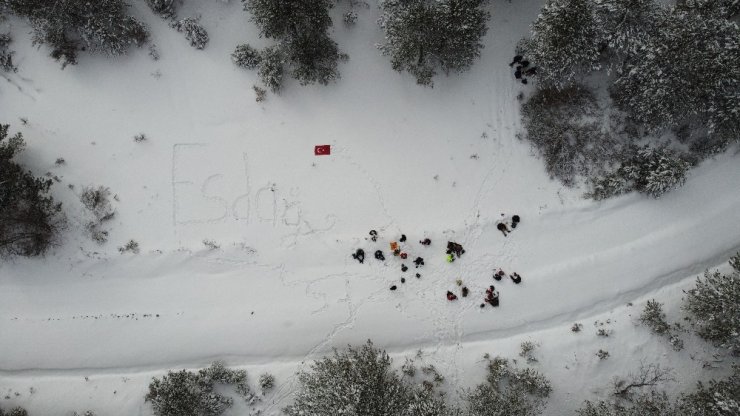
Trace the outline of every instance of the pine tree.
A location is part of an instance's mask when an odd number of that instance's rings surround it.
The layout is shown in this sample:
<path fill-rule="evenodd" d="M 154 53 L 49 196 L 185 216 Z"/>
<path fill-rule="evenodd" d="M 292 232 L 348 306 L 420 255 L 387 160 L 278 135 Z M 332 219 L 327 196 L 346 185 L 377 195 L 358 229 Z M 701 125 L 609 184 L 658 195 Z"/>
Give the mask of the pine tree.
<path fill-rule="evenodd" d="M 654 0 L 595 0 L 595 17 L 601 36 L 600 41 L 608 48 L 611 54 L 616 55 L 618 68 L 622 66 L 625 60 L 632 59 L 641 59 L 642 47 L 649 42 L 649 37 L 655 33 L 658 28 L 656 24 L 660 15 L 664 12 Z"/>
<path fill-rule="evenodd" d="M 608 403 L 604 401 L 593 402 L 589 401 L 584 401 L 584 406 L 576 411 L 576 416 L 680 416 L 684 416 L 676 413 L 676 409 L 664 392 L 654 392 L 640 394 L 628 402 Z"/>
<path fill-rule="evenodd" d="M 284 63 L 285 59 L 281 50 L 277 47 L 267 47 L 261 53 L 261 57 L 259 67 L 258 74 L 263 84 L 269 88 L 273 93 L 277 93 L 281 89 L 283 80 L 284 70 Z"/>
<path fill-rule="evenodd" d="M 11 12 L 28 19 L 34 31 L 34 44 L 46 44 L 50 46 L 52 57 L 62 62 L 62 66 L 77 63 L 77 52 L 83 49 L 110 55 L 120 55 L 125 53 L 131 44 L 140 46 L 148 40 L 148 31 L 141 22 L 126 14 L 127 5 L 121 0 L 57 0 L 52 2 L 45 0 L 4 0 L 6 8 Z"/>
<path fill-rule="evenodd" d="M 232 55 L 232 60 L 237 66 L 252 70 L 257 68 L 262 61 L 262 57 L 260 51 L 259 51 L 248 44 L 243 44 L 238 46 Z"/>
<path fill-rule="evenodd" d="M 0 255 L 10 255 L 33 256 L 43 254 L 54 242 L 64 223 L 64 218 L 61 212 L 61 203 L 55 203 L 49 192 L 54 181 L 36 177 L 25 169 L 12 160 L 25 146 L 21 133 L 8 137 L 9 125 L 0 125 Z"/>
<path fill-rule="evenodd" d="M 185 34 L 185 38 L 189 41 L 191 46 L 197 49 L 204 49 L 209 40 L 208 34 L 204 27 L 199 24 L 199 18 L 188 17 L 171 23 L 170 26 L 180 32 Z"/>
<path fill-rule="evenodd" d="M 723 19 L 707 17 L 678 9 L 674 9 L 657 22 L 658 29 L 640 53 L 638 58 L 630 61 L 613 85 L 612 94 L 616 104 L 638 122 L 653 130 L 679 126 L 688 122 L 707 126 L 711 133 L 734 136 L 740 131 L 740 30 L 736 24 Z"/>
<path fill-rule="evenodd" d="M 561 89 L 572 84 L 585 74 L 600 68 L 600 41 L 605 37 L 594 15 L 594 4 L 589 0 L 549 0 L 533 24 L 531 38 L 522 43 L 524 51 L 538 68 L 538 76 L 544 85 Z"/>
<path fill-rule="evenodd" d="M 170 18 L 174 16 L 176 12 L 176 5 L 177 5 L 175 0 L 147 0 L 147 3 L 152 10 L 159 15 L 164 18 Z"/>
<path fill-rule="evenodd" d="M 616 172 L 631 183 L 631 187 L 639 192 L 647 194 L 656 198 L 673 189 L 680 187 L 685 181 L 686 176 L 691 164 L 677 153 L 664 146 L 652 147 L 646 145 L 637 149 L 631 158 L 623 162 L 621 167 Z"/>
<path fill-rule="evenodd" d="M 694 416 L 706 415 L 719 416 L 735 416 L 740 414 L 740 372 L 735 365 L 733 373 L 728 379 L 719 381 L 711 380 L 706 387 L 703 383 L 698 383 L 697 391 L 681 397 L 679 408 L 680 410 L 679 415 Z"/>
<path fill-rule="evenodd" d="M 467 394 L 468 413 L 472 416 L 535 416 L 541 414 L 552 389 L 550 382 L 540 373 L 529 368 L 523 369 L 512 367 L 506 359 L 498 357 L 488 362 L 488 370 L 487 381 L 481 384 Z"/>
<path fill-rule="evenodd" d="M 8 46 L 12 40 L 9 34 L 0 34 L 0 69 L 1 69 L 7 72 L 15 72 L 17 69 L 13 63 L 12 58 L 14 52 L 9 50 Z"/>
<path fill-rule="evenodd" d="M 292 75 L 303 85 L 315 83 L 326 84 L 339 79 L 338 61 L 347 60 L 347 55 L 340 52 L 336 43 L 329 36 L 328 31 L 332 24 L 328 11 L 334 4 L 329 0 L 243 0 L 244 8 L 252 14 L 252 19 L 257 25 L 261 36 L 277 40 L 278 44 L 269 51 L 262 51 L 263 58 L 260 64 L 260 77 L 269 79 L 271 84 L 265 84 L 274 92 L 279 90 L 284 68 L 277 69 L 278 62 L 289 67 Z"/>
<path fill-rule="evenodd" d="M 447 73 L 454 71 L 459 72 L 467 70 L 480 55 L 480 51 L 483 47 L 482 38 L 487 33 L 487 23 L 490 18 L 490 13 L 482 8 L 489 2 L 485 0 L 444 0 L 440 1 L 418 0 L 383 0 L 380 4 L 382 13 L 379 23 L 385 32 L 385 42 L 379 47 L 383 54 L 390 56 L 392 68 L 400 72 L 406 71 L 413 75 L 419 85 L 432 86 L 437 67 Z"/>
<path fill-rule="evenodd" d="M 718 271 L 710 272 L 705 272 L 703 279 L 697 278 L 696 287 L 686 292 L 687 296 L 684 309 L 692 315 L 697 329 L 697 334 L 706 340 L 728 349 L 733 354 L 740 355 L 740 272 L 736 270 L 729 274 L 723 274 Z"/>

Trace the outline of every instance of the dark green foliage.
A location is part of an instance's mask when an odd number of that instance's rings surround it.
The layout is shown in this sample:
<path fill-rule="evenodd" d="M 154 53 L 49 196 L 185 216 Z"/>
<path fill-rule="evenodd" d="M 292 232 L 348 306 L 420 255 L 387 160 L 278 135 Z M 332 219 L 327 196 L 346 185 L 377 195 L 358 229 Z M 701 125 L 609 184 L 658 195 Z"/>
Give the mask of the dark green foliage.
<path fill-rule="evenodd" d="M 598 200 L 604 199 L 634 190 L 656 198 L 673 189 L 680 187 L 685 181 L 687 173 L 692 164 L 683 155 L 664 146 L 652 147 L 647 146 L 641 147 L 630 147 L 620 155 L 620 166 L 615 170 L 591 180 L 592 190 L 586 196 Z"/>
<path fill-rule="evenodd" d="M 261 61 L 259 67 L 258 74 L 262 82 L 266 86 L 273 92 L 277 92 L 281 89 L 284 73 L 284 63 L 285 59 L 279 48 L 275 47 L 268 47 L 263 50 L 261 54 Z"/>
<path fill-rule="evenodd" d="M 7 72 L 15 72 L 17 69 L 13 63 L 12 58 L 14 52 L 9 50 L 8 46 L 12 40 L 9 34 L 0 34 L 0 69 L 1 69 Z"/>
<path fill-rule="evenodd" d="M 726 18 L 730 19 L 740 14 L 740 1 L 736 0 L 679 0 L 678 3 L 679 7 L 683 9 L 692 11 L 706 16 Z"/>
<path fill-rule="evenodd" d="M 692 315 L 696 326 L 698 335 L 707 340 L 728 349 L 733 354 L 740 355 L 740 272 L 736 271 L 729 274 L 723 274 L 718 271 L 711 272 L 706 271 L 703 279 L 697 278 L 696 287 L 686 292 L 686 302 L 683 308 Z"/>
<path fill-rule="evenodd" d="M 602 132 L 598 122 L 602 115 L 591 92 L 580 85 L 563 88 L 538 89 L 522 107 L 523 123 L 526 129 L 526 137 L 538 150 L 544 159 L 546 169 L 549 174 L 569 186 L 574 185 L 576 175 L 588 175 L 595 171 L 621 149 L 611 136 Z"/>
<path fill-rule="evenodd" d="M 734 372 L 728 379 L 719 381 L 711 380 L 706 387 L 703 383 L 699 383 L 696 392 L 682 396 L 679 403 L 680 415 L 693 416 L 735 416 L 740 414 L 740 373 L 735 366 Z"/>
<path fill-rule="evenodd" d="M 260 77 L 273 92 L 277 92 L 280 88 L 285 65 L 291 70 L 291 75 L 303 85 L 317 83 L 325 85 L 339 79 L 338 62 L 347 59 L 347 55 L 340 52 L 336 43 L 329 36 L 328 31 L 332 24 L 328 11 L 334 4 L 329 0 L 243 0 L 244 8 L 252 14 L 252 19 L 260 29 L 260 35 L 274 39 L 278 42 L 277 46 L 264 50 L 261 54 L 261 59 L 257 59 L 252 48 L 247 45 L 240 45 L 231 57 L 237 65 L 247 67 L 259 67 Z"/>
<path fill-rule="evenodd" d="M 600 29 L 594 14 L 594 3 L 589 0 L 548 0 L 537 19 L 532 25 L 532 33 L 531 38 L 524 42 L 523 48 L 526 54 L 538 68 L 538 77 L 545 86 L 561 89 L 571 85 L 584 75 L 600 67 Z"/>
<path fill-rule="evenodd" d="M 543 375 L 532 369 L 519 369 L 511 366 L 508 360 L 498 357 L 488 361 L 488 372 L 487 381 L 478 386 L 467 394 L 468 415 L 473 416 L 535 416 L 541 413 L 552 390 L 551 384 Z"/>
<path fill-rule="evenodd" d="M 0 125 L 0 255 L 10 255 L 33 256 L 43 254 L 54 242 L 59 230 L 63 225 L 63 217 L 60 203 L 55 203 L 49 193 L 53 180 L 38 178 L 12 160 L 15 156 L 24 149 L 24 143 L 20 132 L 14 136 L 8 136 L 9 125 Z"/>
<path fill-rule="evenodd" d="M 232 60 L 237 66 L 248 69 L 252 70 L 257 68 L 261 62 L 262 58 L 260 51 L 259 51 L 248 44 L 243 44 L 237 46 L 236 50 L 232 54 Z"/>
<path fill-rule="evenodd" d="M 152 10 L 156 13 L 165 18 L 173 17 L 175 15 L 176 1 L 174 0 L 147 0 L 147 3 Z"/>
<path fill-rule="evenodd" d="M 209 36 L 204 27 L 199 24 L 199 18 L 188 17 L 171 23 L 170 26 L 179 32 L 184 33 L 186 38 L 190 43 L 191 46 L 197 49 L 204 49 L 209 40 Z"/>
<path fill-rule="evenodd" d="M 197 373 L 184 370 L 177 372 L 170 371 L 160 379 L 154 377 L 149 386 L 149 391 L 144 400 L 152 403 L 154 414 L 158 416 L 218 416 L 233 404 L 233 400 L 216 392 L 214 388 L 216 384 L 233 386 L 238 394 L 246 400 L 250 400 L 254 398 L 248 386 L 246 372 L 242 370 L 231 370 L 224 367 L 222 363 L 216 362 L 211 367 L 199 370 Z"/>
<path fill-rule="evenodd" d="M 24 409 L 20 407 L 17 407 L 13 408 L 7 412 L 3 412 L 2 408 L 1 410 L 0 408 L 0 416 L 28 416 L 28 412 Z"/>
<path fill-rule="evenodd" d="M 576 411 L 576 415 L 581 416 L 678 416 L 675 412 L 675 408 L 664 392 L 656 392 L 652 392 L 643 394 L 634 397 L 631 401 L 610 403 L 603 401 L 594 402 L 588 401 L 584 402 L 584 406 Z"/>
<path fill-rule="evenodd" d="M 48 45 L 51 49 L 50 55 L 61 62 L 63 67 L 69 64 L 77 64 L 77 51 L 86 50 L 113 55 L 124 54 L 131 44 L 139 46 L 148 40 L 148 32 L 144 25 L 126 13 L 127 6 L 122 0 L 99 0 L 95 1 L 81 0 L 2 0 L 6 8 L 13 13 L 28 19 L 34 31 L 33 35 L 34 43 Z"/>
<path fill-rule="evenodd" d="M 446 73 L 452 71 L 461 72 L 467 70 L 480 55 L 480 50 L 484 47 L 481 41 L 487 30 L 487 24 L 491 14 L 483 8 L 488 2 L 487 0 L 447 0 L 439 1 L 417 0 L 385 0 L 380 3 L 382 14 L 379 22 L 385 33 L 386 42 L 379 46 L 383 54 L 390 56 L 393 69 L 400 72 L 405 71 L 413 75 L 420 85 L 433 86 L 432 79 L 439 67 Z"/>
<path fill-rule="evenodd" d="M 369 342 L 360 348 L 350 348 L 341 352 L 335 351 L 334 355 L 315 362 L 309 371 L 303 371 L 298 374 L 299 387 L 293 404 L 283 410 L 287 416 L 335 416 L 341 414 L 351 414 L 357 416 L 450 416 L 457 413 L 448 407 L 429 383 L 423 387 L 412 385 L 397 374 L 391 367 L 391 360 L 385 352 L 377 349 Z"/>
<path fill-rule="evenodd" d="M 712 18 L 676 9 L 654 22 L 658 29 L 643 45 L 640 54 L 627 63 L 622 74 L 615 82 L 612 89 L 612 96 L 616 104 L 634 119 L 649 128 L 655 130 L 682 125 L 688 122 L 707 127 L 710 134 L 729 135 L 736 139 L 740 126 L 740 30 L 737 25 L 721 18 Z"/>

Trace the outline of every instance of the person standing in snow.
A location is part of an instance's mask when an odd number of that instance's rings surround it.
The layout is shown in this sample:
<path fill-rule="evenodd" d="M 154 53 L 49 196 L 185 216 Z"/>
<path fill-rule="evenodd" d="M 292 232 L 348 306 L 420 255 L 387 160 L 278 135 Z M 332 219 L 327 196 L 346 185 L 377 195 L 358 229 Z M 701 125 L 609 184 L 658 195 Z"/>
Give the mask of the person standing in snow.
<path fill-rule="evenodd" d="M 419 257 L 417 257 L 414 261 L 415 267 L 418 268 L 424 265 L 424 261 L 423 258 Z"/>
<path fill-rule="evenodd" d="M 517 226 L 520 221 L 520 216 L 518 215 L 514 215 L 512 218 L 512 224 L 511 228 L 513 229 L 517 227 Z"/>
<path fill-rule="evenodd" d="M 425 239 L 420 241 L 420 244 L 426 246 L 432 245 L 431 244 L 431 240 L 429 238 L 425 238 Z"/>
<path fill-rule="evenodd" d="M 374 255 L 377 260 L 384 261 L 385 259 L 383 252 L 381 250 L 377 250 Z"/>
<path fill-rule="evenodd" d="M 520 275 L 517 273 L 515 272 L 511 275 L 510 276 L 511 280 L 516 284 L 517 284 L 521 283 L 522 279 Z"/>
<path fill-rule="evenodd" d="M 514 55 L 513 61 L 508 65 L 511 67 L 515 64 L 519 63 L 522 61 L 523 57 L 522 55 L 516 55 L 515 57 Z"/>
<path fill-rule="evenodd" d="M 370 233 L 371 239 L 374 243 L 375 242 L 377 241 L 378 234 L 377 236 L 377 231 L 373 230 L 370 230 L 369 235 Z"/>
<path fill-rule="evenodd" d="M 360 264 L 364 263 L 365 255 L 364 250 L 360 248 L 358 248 L 355 253 L 356 254 L 352 254 L 352 257 L 357 260 L 358 260 Z"/>
<path fill-rule="evenodd" d="M 453 301 L 457 299 L 457 296 L 453 293 L 451 291 L 447 291 L 446 297 L 448 301 Z"/>

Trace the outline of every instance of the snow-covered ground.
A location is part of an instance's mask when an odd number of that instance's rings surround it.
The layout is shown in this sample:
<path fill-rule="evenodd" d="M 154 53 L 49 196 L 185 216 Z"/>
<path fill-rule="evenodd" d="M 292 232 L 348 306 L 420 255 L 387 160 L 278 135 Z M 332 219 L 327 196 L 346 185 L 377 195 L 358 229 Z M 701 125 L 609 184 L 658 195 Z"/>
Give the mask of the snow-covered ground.
<path fill-rule="evenodd" d="M 515 46 L 542 4 L 538 1 L 496 2 L 482 57 L 467 74 L 436 78 L 434 89 L 418 87 L 410 76 L 396 74 L 373 46 L 382 40 L 375 9 L 363 10 L 354 29 L 336 25 L 334 37 L 350 56 L 337 85 L 301 87 L 289 80 L 283 93 L 256 104 L 252 90 L 257 74 L 234 67 L 228 56 L 238 43 L 266 44 L 237 2 L 188 2 L 179 15 L 201 14 L 212 41 L 203 52 L 191 49 L 183 37 L 138 3 L 134 10 L 150 25 L 161 59 L 154 62 L 143 49 L 115 59 L 84 55 L 79 65 L 60 70 L 43 49 L 32 48 L 24 23 L 10 20 L 19 70 L 0 86 L 0 123 L 10 123 L 29 142 L 22 161 L 42 175 L 47 171 L 60 178 L 53 195 L 63 202 L 70 224 L 62 245 L 45 258 L 0 263 L 0 394 L 0 407 L 17 402 L 38 414 L 91 408 L 105 415 L 150 415 L 143 398 L 149 378 L 171 368 L 198 367 L 218 358 L 256 374 L 272 371 L 282 383 L 266 407 L 276 411 L 289 399 L 293 373 L 301 363 L 348 344 L 370 340 L 401 358 L 423 348 L 447 378 L 450 391 L 482 381 L 484 352 L 515 357 L 521 340 L 540 340 L 540 367 L 556 384 L 548 412 L 554 416 L 576 407 L 613 376 L 637 367 L 640 357 L 678 367 L 681 388 L 689 388 L 701 375 L 702 358 L 712 353 L 706 345 L 690 337 L 681 353 L 633 322 L 646 298 L 668 301 L 669 317 L 677 321 L 679 296 L 698 272 L 719 265 L 740 248 L 740 166 L 733 150 L 695 168 L 684 187 L 657 200 L 634 194 L 601 203 L 581 199 L 582 189 L 567 189 L 549 178 L 527 144 L 516 138 L 520 128 L 517 95 L 528 88 L 514 82 L 508 64 Z M 99 247 L 82 229 L 90 218 L 78 198 L 86 185 L 107 185 L 116 196 L 110 242 Z M 388 254 L 388 243 L 406 233 L 409 272 L 401 273 L 401 260 Z M 502 296 L 499 309 L 479 308 L 485 288 L 494 283 Z M 506 238 L 495 229 L 497 220 L 520 214 L 523 223 Z M 447 240 L 461 243 L 467 252 L 457 261 L 448 264 L 443 256 Z M 496 267 L 523 275 L 522 285 L 490 278 Z M 446 290 L 458 291 L 456 278 L 472 290 L 470 297 L 447 302 Z M 596 337 L 593 322 L 609 320 L 615 334 L 607 339 Z M 141 254 L 119 254 L 117 248 L 132 238 L 140 243 Z M 333 155 L 315 157 L 313 146 L 331 143 Z M 369 257 L 360 265 L 349 256 L 360 247 Z M 584 332 L 574 335 L 568 328 L 574 321 L 584 322 Z M 601 347 L 613 355 L 604 362 L 593 355 Z M 386 251 L 385 263 L 371 258 L 376 248 Z M 416 271 L 410 261 L 424 256 L 426 265 Z M 368 240 L 369 229 L 379 230 L 378 243 Z M 213 240 L 221 249 L 209 250 L 202 240 Z M 132 139 L 140 132 L 150 139 L 140 144 Z M 425 236 L 434 242 L 428 248 L 417 243 Z"/>

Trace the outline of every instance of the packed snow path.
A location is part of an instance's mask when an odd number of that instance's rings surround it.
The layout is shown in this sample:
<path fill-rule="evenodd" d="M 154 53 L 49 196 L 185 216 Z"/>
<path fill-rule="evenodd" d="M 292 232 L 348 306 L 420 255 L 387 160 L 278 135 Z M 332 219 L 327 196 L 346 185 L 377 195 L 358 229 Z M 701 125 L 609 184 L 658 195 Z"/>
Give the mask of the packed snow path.
<path fill-rule="evenodd" d="M 209 6 L 202 23 L 211 30 L 212 42 L 204 52 L 192 51 L 181 37 L 148 15 L 163 58 L 155 63 L 142 52 L 113 62 L 87 56 L 79 66 L 60 71 L 15 28 L 21 75 L 13 75 L 0 96 L 4 119 L 23 132 L 29 144 L 25 162 L 61 177 L 55 195 L 65 203 L 71 226 L 64 245 L 48 258 L 0 263 L 0 367 L 3 371 L 162 368 L 225 358 L 234 363 L 262 363 L 319 356 L 335 347 L 371 339 L 386 349 L 432 347 L 530 332 L 608 310 L 644 293 L 722 262 L 740 246 L 740 171 L 736 155 L 724 155 L 693 170 L 685 187 L 658 200 L 632 195 L 602 203 L 580 200 L 581 190 L 567 190 L 548 178 L 526 143 L 518 141 L 518 90 L 528 90 L 512 80 L 508 63 L 517 39 L 524 34 L 540 3 L 499 4 L 481 59 L 468 74 L 436 80 L 435 89 L 418 88 L 409 77 L 396 74 L 372 46 L 381 40 L 371 11 L 353 30 L 337 27 L 339 44 L 352 55 L 337 86 L 302 88 L 290 82 L 284 94 L 257 105 L 250 93 L 256 74 L 235 69 L 227 59 L 236 43 L 258 38 L 237 4 Z M 117 196 L 110 242 L 99 248 L 81 230 L 87 218 L 77 199 L 83 185 L 108 185 Z M 400 271 L 401 261 L 388 255 L 387 244 L 403 232 L 410 238 L 410 260 L 419 255 L 426 259 L 421 280 Z M 494 227 L 501 214 L 522 216 L 522 225 L 505 239 Z M 501 294 L 501 307 L 479 309 L 487 285 L 494 283 Z M 461 242 L 467 253 L 452 265 L 443 261 L 446 241 Z M 491 280 L 496 267 L 523 275 L 522 285 Z M 445 301 L 446 290 L 457 290 L 455 279 L 462 279 L 472 294 L 455 302 Z M 115 248 L 132 238 L 142 245 L 141 255 L 118 254 Z M 333 144 L 332 156 L 314 158 L 311 151 L 316 144 Z M 357 248 L 364 248 L 369 257 L 362 266 L 349 256 Z M 370 228 L 382 234 L 377 245 L 366 239 Z M 387 262 L 373 260 L 372 251 L 384 249 Z M 151 139 L 138 145 L 131 139 L 141 131 Z M 200 242 L 208 238 L 222 246 L 210 251 Z M 433 239 L 431 248 L 416 244 L 424 236 Z M 56 157 L 65 157 L 66 166 L 53 166 Z M 18 117 L 30 117 L 22 128 Z"/>

